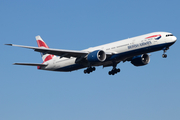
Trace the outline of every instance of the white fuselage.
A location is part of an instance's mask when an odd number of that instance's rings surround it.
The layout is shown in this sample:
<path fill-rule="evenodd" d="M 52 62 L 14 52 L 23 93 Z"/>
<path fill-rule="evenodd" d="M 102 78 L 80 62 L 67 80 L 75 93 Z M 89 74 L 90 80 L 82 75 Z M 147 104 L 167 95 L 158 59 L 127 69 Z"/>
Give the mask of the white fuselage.
<path fill-rule="evenodd" d="M 121 61 L 126 61 L 127 59 L 137 55 L 142 55 L 140 54 L 148 53 L 156 51 L 161 50 L 166 47 L 168 48 L 170 46 L 176 41 L 176 37 L 174 36 L 171 35 L 173 34 L 166 32 L 156 32 L 148 34 L 126 39 L 111 43 L 95 47 L 89 48 L 81 51 L 87 51 L 90 53 L 96 50 L 103 50 L 106 54 L 110 53 L 112 54 L 111 57 L 106 59 L 105 61 L 94 64 L 93 66 L 98 66 L 100 65 L 107 66 L 113 62 L 119 63 Z M 76 60 L 78 58 L 73 57 L 69 58 L 62 57 L 53 57 L 55 58 L 46 62 L 48 65 L 45 67 L 40 68 L 45 70 L 60 71 L 71 71 L 83 68 L 88 67 L 89 64 L 85 62 L 86 63 L 77 63 Z"/>

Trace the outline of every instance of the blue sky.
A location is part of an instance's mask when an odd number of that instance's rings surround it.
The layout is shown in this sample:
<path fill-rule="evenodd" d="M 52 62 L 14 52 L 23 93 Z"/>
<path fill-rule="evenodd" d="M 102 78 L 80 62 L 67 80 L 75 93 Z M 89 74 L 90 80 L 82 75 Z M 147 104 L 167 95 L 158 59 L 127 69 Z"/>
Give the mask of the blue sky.
<path fill-rule="evenodd" d="M 167 59 L 161 58 L 163 51 L 151 53 L 151 61 L 147 66 L 137 67 L 128 62 L 117 64 L 122 72 L 114 76 L 109 76 L 108 72 L 112 67 L 107 68 L 97 67 L 97 70 L 89 75 L 83 74 L 83 70 L 74 71 L 69 73 L 45 71 L 36 70 L 36 67 L 18 66 L 13 66 L 13 62 L 25 62 L 40 63 L 42 62 L 40 54 L 32 50 L 14 47 L 5 46 L 4 43 L 10 43 L 34 46 L 37 46 L 35 39 L 35 35 L 40 35 L 48 45 L 52 48 L 79 50 L 136 36 L 157 31 L 164 31 L 173 33 L 178 38 L 180 38 L 180 19 L 179 10 L 180 0 L 136 0 L 138 1 L 128 0 L 124 1 L 120 0 L 78 0 L 74 1 L 70 0 L 53 0 L 49 1 L 45 0 L 35 0 L 27 1 L 19 0 L 15 1 L 9 0 L 0 0 L 0 13 L 1 17 L 0 28 L 1 63 L 0 90 L 0 120 L 7 120 L 60 120 L 117 120 L 121 119 L 126 120 L 171 120 L 180 120 L 180 75 L 179 40 L 173 45 L 167 53 L 168 55 Z"/>

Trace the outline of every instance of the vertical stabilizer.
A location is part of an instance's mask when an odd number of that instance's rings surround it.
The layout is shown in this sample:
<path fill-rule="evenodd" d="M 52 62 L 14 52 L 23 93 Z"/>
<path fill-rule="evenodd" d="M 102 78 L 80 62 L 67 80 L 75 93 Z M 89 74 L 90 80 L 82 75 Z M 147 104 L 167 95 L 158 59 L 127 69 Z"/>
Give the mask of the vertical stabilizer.
<path fill-rule="evenodd" d="M 49 48 L 47 45 L 40 36 L 36 36 L 36 40 L 38 45 L 38 47 L 47 48 Z M 43 53 L 41 53 L 42 57 L 43 63 L 48 61 L 52 59 L 53 59 L 54 55 Z"/>

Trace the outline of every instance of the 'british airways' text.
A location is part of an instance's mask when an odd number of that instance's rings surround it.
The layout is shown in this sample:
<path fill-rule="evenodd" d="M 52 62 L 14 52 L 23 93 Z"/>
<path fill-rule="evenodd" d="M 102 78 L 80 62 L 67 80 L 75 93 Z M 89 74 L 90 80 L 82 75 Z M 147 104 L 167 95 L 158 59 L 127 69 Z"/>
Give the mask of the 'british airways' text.
<path fill-rule="evenodd" d="M 141 46 L 144 46 L 152 44 L 152 42 L 150 41 L 146 41 L 148 42 L 143 42 L 139 44 L 135 44 L 128 46 L 128 49 L 132 49 L 137 48 Z"/>

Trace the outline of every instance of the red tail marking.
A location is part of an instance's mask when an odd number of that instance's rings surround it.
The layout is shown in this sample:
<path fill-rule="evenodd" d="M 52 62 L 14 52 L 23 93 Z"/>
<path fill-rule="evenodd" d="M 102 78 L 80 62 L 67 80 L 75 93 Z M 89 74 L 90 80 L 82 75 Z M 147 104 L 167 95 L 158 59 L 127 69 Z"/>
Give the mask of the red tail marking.
<path fill-rule="evenodd" d="M 48 55 L 43 62 L 43 63 L 52 59 L 54 55 Z"/>
<path fill-rule="evenodd" d="M 38 47 L 42 47 L 49 48 L 46 43 L 40 40 L 37 40 Z"/>
<path fill-rule="evenodd" d="M 38 47 L 42 47 L 49 48 L 45 42 L 41 40 L 37 40 Z M 44 59 L 43 63 L 48 61 L 52 59 L 54 56 L 55 55 L 49 55 Z M 39 66 L 36 68 L 41 69 L 41 67 Z"/>
<path fill-rule="evenodd" d="M 37 69 L 41 69 L 41 67 L 39 66 L 37 66 Z"/>

